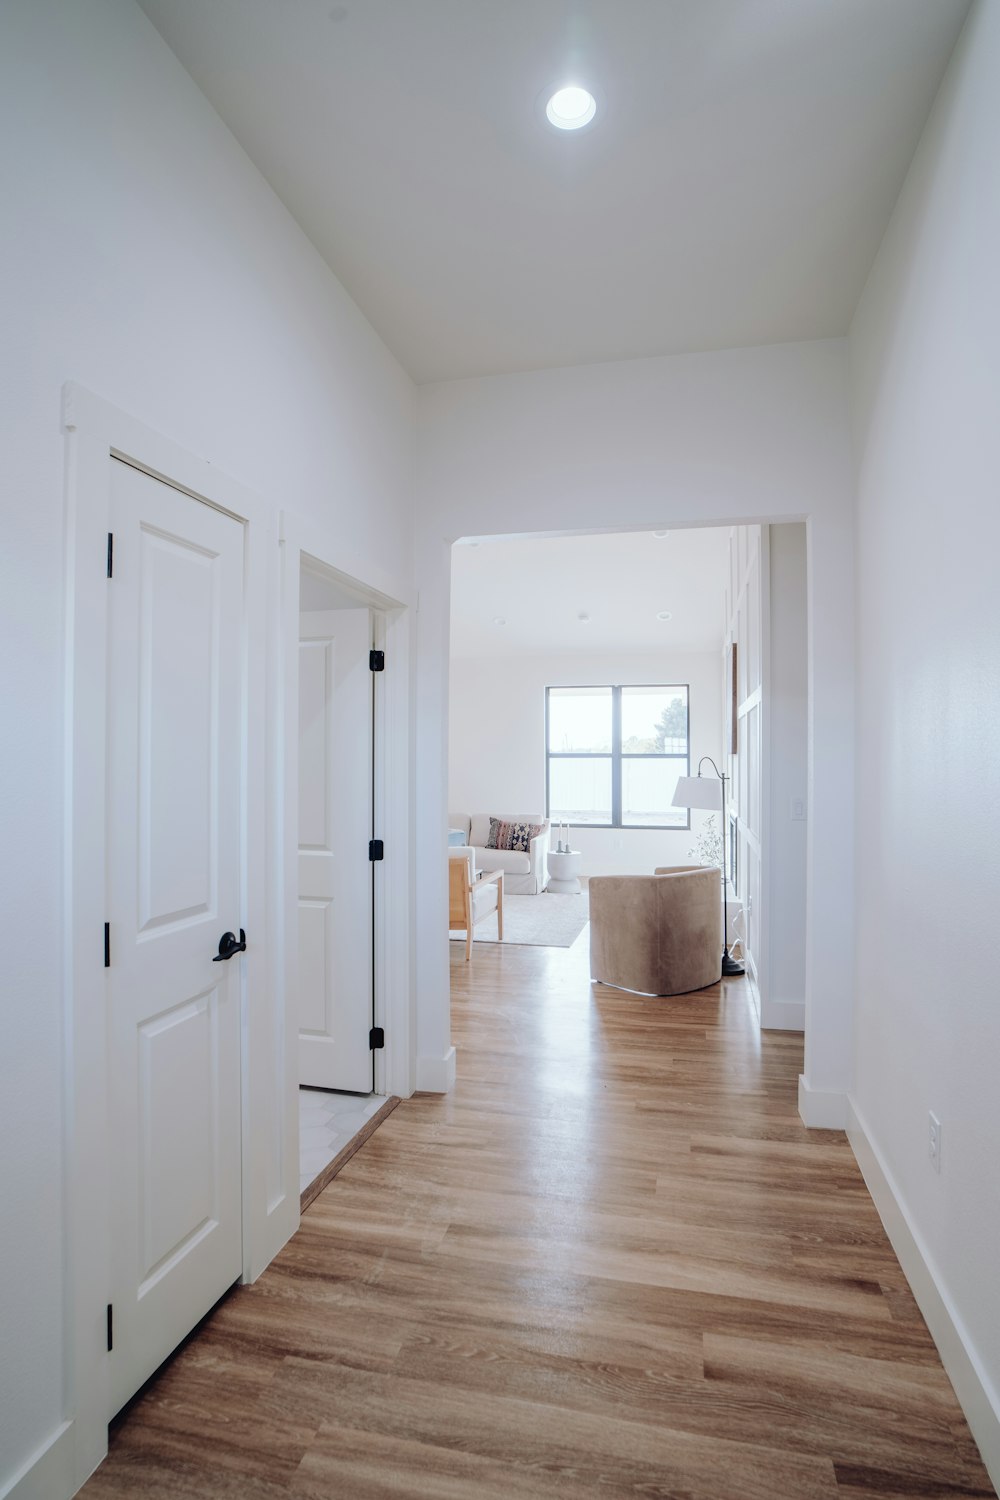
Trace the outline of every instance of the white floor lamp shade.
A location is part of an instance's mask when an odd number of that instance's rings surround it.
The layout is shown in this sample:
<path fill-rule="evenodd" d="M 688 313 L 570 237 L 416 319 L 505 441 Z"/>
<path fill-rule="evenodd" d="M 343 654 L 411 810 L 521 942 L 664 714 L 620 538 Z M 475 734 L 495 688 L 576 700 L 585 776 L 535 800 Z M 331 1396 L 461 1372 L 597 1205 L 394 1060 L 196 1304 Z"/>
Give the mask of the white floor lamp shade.
<path fill-rule="evenodd" d="M 703 810 L 722 811 L 722 781 L 714 778 L 698 776 L 685 776 L 678 778 L 672 802 L 674 806 Z"/>

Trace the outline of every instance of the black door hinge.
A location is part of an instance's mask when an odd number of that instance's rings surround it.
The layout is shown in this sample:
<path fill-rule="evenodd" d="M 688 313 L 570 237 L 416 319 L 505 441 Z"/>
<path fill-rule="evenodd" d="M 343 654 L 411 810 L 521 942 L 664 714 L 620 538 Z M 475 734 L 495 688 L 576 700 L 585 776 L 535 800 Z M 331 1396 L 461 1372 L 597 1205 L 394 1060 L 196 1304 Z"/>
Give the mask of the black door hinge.
<path fill-rule="evenodd" d="M 110 954 L 110 923 L 106 922 L 104 925 L 104 967 L 109 968 L 111 963 Z"/>
<path fill-rule="evenodd" d="M 381 1027 L 374 1027 L 370 1029 L 369 1038 L 369 1046 L 371 1050 L 377 1050 L 384 1049 L 384 1029 Z"/>
<path fill-rule="evenodd" d="M 369 841 L 369 860 L 372 862 L 382 861 L 384 857 L 384 847 L 383 840 L 379 839 L 373 839 Z"/>
<path fill-rule="evenodd" d="M 107 1342 L 107 1349 L 109 1353 L 113 1350 L 113 1305 L 109 1303 L 106 1310 Z"/>
<path fill-rule="evenodd" d="M 382 672 L 385 668 L 385 654 L 383 650 L 376 650 L 374 649 L 370 651 L 370 670 L 373 672 Z"/>
<path fill-rule="evenodd" d="M 107 535 L 107 577 L 110 579 L 113 575 L 113 533 L 109 532 Z"/>

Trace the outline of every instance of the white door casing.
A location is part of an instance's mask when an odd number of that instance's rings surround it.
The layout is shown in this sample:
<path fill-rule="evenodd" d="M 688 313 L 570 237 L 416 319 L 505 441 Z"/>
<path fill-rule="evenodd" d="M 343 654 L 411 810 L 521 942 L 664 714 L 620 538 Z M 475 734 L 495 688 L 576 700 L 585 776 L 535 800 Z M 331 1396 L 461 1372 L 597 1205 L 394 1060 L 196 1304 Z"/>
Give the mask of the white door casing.
<path fill-rule="evenodd" d="M 120 461 L 111 461 L 111 522 L 114 563 L 108 601 L 108 753 L 109 1081 L 113 1342 L 110 1371 L 112 1411 L 123 1404 L 242 1272 L 241 1055 L 242 956 L 214 963 L 222 933 L 241 926 L 241 767 L 244 703 L 242 652 L 245 532 L 239 521 Z"/>
<path fill-rule="evenodd" d="M 308 1086 L 367 1093 L 374 1087 L 369 1032 L 372 1022 L 372 878 L 367 849 L 372 827 L 372 676 L 369 659 L 373 633 L 369 608 L 303 612 L 300 618 L 299 673 L 299 1081 Z"/>

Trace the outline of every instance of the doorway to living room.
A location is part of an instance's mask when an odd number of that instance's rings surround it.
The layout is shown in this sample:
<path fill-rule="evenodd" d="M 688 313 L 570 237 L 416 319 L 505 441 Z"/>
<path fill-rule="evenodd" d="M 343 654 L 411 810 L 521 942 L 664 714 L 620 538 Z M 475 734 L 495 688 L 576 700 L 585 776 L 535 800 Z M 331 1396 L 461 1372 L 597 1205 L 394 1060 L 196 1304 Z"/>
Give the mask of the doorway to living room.
<path fill-rule="evenodd" d="M 556 948 L 588 943 L 587 887 L 591 876 L 631 876 L 684 865 L 726 866 L 726 942 L 748 973 L 761 1026 L 803 1030 L 805 969 L 805 822 L 807 771 L 806 527 L 802 522 L 776 525 L 463 539 L 452 548 L 449 774 L 449 840 L 473 851 L 474 879 L 504 867 L 503 945 L 535 944 Z M 716 806 L 675 806 L 679 779 L 699 774 L 717 787 Z M 474 923 L 473 944 L 501 942 L 497 913 L 488 909 Z"/>

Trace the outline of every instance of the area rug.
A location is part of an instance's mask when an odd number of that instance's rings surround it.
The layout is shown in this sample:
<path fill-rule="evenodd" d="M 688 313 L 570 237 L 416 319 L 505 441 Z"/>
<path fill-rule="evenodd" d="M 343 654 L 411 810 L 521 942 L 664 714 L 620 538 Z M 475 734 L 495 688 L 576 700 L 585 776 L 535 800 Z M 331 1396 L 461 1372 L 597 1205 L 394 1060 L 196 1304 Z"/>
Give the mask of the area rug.
<path fill-rule="evenodd" d="M 538 895 L 504 895 L 504 944 L 543 946 L 569 948 L 579 937 L 589 920 L 589 902 L 586 892 L 576 895 L 542 893 Z M 475 927 L 475 942 L 498 942 L 496 916 L 492 915 Z M 452 941 L 465 942 L 464 934 L 451 933 Z"/>

